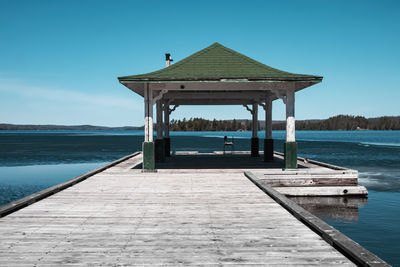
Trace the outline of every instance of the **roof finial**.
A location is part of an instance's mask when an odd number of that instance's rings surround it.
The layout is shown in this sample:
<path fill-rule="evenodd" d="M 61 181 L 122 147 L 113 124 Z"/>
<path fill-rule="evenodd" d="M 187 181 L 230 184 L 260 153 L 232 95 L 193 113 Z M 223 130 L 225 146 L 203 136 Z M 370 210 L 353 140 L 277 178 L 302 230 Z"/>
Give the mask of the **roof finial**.
<path fill-rule="evenodd" d="M 171 57 L 170 53 L 167 53 L 165 54 L 166 58 L 166 67 L 169 67 L 170 66 L 170 62 L 174 61 L 173 60 Z"/>

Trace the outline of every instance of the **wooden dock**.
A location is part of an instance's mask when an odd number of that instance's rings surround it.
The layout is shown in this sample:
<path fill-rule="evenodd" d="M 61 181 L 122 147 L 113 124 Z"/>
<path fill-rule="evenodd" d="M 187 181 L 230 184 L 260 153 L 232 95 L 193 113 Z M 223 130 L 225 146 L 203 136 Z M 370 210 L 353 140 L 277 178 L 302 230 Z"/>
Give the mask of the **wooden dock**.
<path fill-rule="evenodd" d="M 287 207 L 278 192 L 274 195 L 251 177 L 247 178 L 241 168 L 224 169 L 216 168 L 189 168 L 185 169 L 167 168 L 168 162 L 155 173 L 143 173 L 138 167 L 141 163 L 141 154 L 137 154 L 98 171 L 70 186 L 35 203 L 15 211 L 0 219 L 0 266 L 126 266 L 139 265 L 158 266 L 224 265 L 311 266 L 348 266 L 358 262 L 344 253 L 345 249 L 335 243 L 337 238 L 329 241 L 317 230 L 305 225 L 292 209 Z M 365 250 L 361 250 L 354 243 L 354 254 L 363 254 L 365 266 L 386 265 L 383 261 Z"/>
<path fill-rule="evenodd" d="M 273 187 L 282 194 L 289 196 L 365 196 L 369 193 L 364 186 L 358 184 L 358 171 L 338 166 L 298 157 L 298 169 L 294 170 L 284 170 L 283 154 L 275 151 L 275 159 L 271 162 L 264 162 L 262 157 L 250 157 L 249 152 L 243 151 L 237 151 L 233 154 L 228 154 L 224 155 L 222 151 L 216 151 L 212 153 L 199 153 L 196 151 L 181 151 L 176 153 L 173 158 L 167 158 L 165 162 L 157 164 L 159 169 L 172 169 L 188 171 L 189 170 L 195 171 L 200 168 L 203 172 L 207 169 L 223 169 L 230 172 L 239 172 L 250 171 L 266 184 Z"/>

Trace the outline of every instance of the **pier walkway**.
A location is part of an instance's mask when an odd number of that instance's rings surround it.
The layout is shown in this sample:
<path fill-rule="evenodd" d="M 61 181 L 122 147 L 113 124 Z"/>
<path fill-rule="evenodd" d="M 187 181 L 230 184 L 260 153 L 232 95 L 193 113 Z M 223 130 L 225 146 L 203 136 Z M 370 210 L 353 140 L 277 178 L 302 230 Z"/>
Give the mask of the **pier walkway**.
<path fill-rule="evenodd" d="M 263 265 L 330 266 L 335 265 L 345 266 L 354 264 L 297 219 L 249 180 L 240 169 L 185 169 L 161 168 L 155 173 L 142 173 L 140 169 L 132 168 L 141 163 L 141 154 L 96 174 L 79 183 L 0 219 L 0 266 L 33 266 L 88 265 L 97 266 L 168 265 L 172 266 L 205 265 Z"/>

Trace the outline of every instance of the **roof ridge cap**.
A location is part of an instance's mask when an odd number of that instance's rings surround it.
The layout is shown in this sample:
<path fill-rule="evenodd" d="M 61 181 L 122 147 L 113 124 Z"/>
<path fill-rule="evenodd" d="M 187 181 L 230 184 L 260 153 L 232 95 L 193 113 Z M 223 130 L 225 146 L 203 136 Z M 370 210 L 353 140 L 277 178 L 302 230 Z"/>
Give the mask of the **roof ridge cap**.
<path fill-rule="evenodd" d="M 222 45 L 220 45 L 224 48 L 229 52 L 232 54 L 236 54 L 236 55 L 241 57 L 249 62 L 257 64 L 257 65 L 261 65 L 262 67 L 266 67 L 279 72 L 281 73 L 288 74 L 301 75 L 299 74 L 289 72 L 274 68 L 258 61 L 251 58 L 241 53 L 229 48 Z"/>
<path fill-rule="evenodd" d="M 178 67 L 182 64 L 186 62 L 190 62 L 192 59 L 196 58 L 201 55 L 210 50 L 216 45 L 216 44 L 221 45 L 216 42 L 216 43 L 213 44 L 193 54 L 186 57 L 179 61 L 175 64 L 173 64 L 166 68 L 160 70 L 164 70 L 168 68 L 170 69 L 174 69 Z"/>
<path fill-rule="evenodd" d="M 200 55 L 201 55 L 210 50 L 210 48 L 214 48 L 212 47 L 216 45 L 222 46 L 222 45 L 216 42 L 211 45 L 195 53 L 184 58 L 176 63 L 164 68 L 148 73 L 138 74 L 140 75 L 144 75 L 156 74 L 162 71 L 168 70 L 172 70 L 177 68 L 184 63 L 189 62 L 194 58 L 196 58 Z"/>

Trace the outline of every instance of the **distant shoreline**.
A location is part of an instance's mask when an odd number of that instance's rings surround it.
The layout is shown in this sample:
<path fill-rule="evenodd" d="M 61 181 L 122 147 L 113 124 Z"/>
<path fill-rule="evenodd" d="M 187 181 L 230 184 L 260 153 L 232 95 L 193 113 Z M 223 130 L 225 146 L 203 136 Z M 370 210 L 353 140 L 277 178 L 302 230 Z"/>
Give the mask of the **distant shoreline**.
<path fill-rule="evenodd" d="M 140 131 L 144 129 L 0 129 L 0 132 L 11 131 Z M 385 130 L 361 129 L 357 130 L 345 130 L 341 129 L 329 130 L 312 130 L 296 129 L 296 131 L 347 131 L 360 132 L 367 131 L 365 132 L 372 131 L 400 131 L 400 130 L 396 129 L 392 130 L 393 129 Z M 211 130 L 202 130 L 198 131 L 190 130 L 170 130 L 170 132 L 251 132 L 250 130 L 238 131 L 234 131 L 228 130 L 230 131 L 218 130 L 215 131 Z M 275 130 L 275 129 L 272 131 L 286 131 L 284 130 Z M 263 131 L 266 129 L 262 129 L 257 131 L 261 132 L 259 131 Z"/>
<path fill-rule="evenodd" d="M 400 130 L 400 116 L 387 116 L 372 118 L 365 118 L 361 116 L 338 115 L 324 120 L 296 120 L 296 131 L 366 131 L 383 130 L 387 131 L 396 130 Z M 251 120 L 240 119 L 226 120 L 208 120 L 200 118 L 192 118 L 180 120 L 171 120 L 170 125 L 170 131 L 185 131 L 189 132 L 202 131 L 220 132 L 221 131 L 251 131 L 252 127 Z M 116 127 L 85 125 L 38 125 L 30 124 L 24 125 L 18 124 L 0 123 L 0 131 L 44 131 L 65 130 L 86 131 L 84 130 L 95 131 L 110 131 L 143 130 L 145 126 L 128 126 Z M 272 121 L 272 130 L 286 130 L 286 121 Z M 265 121 L 259 120 L 258 130 L 265 130 Z"/>

